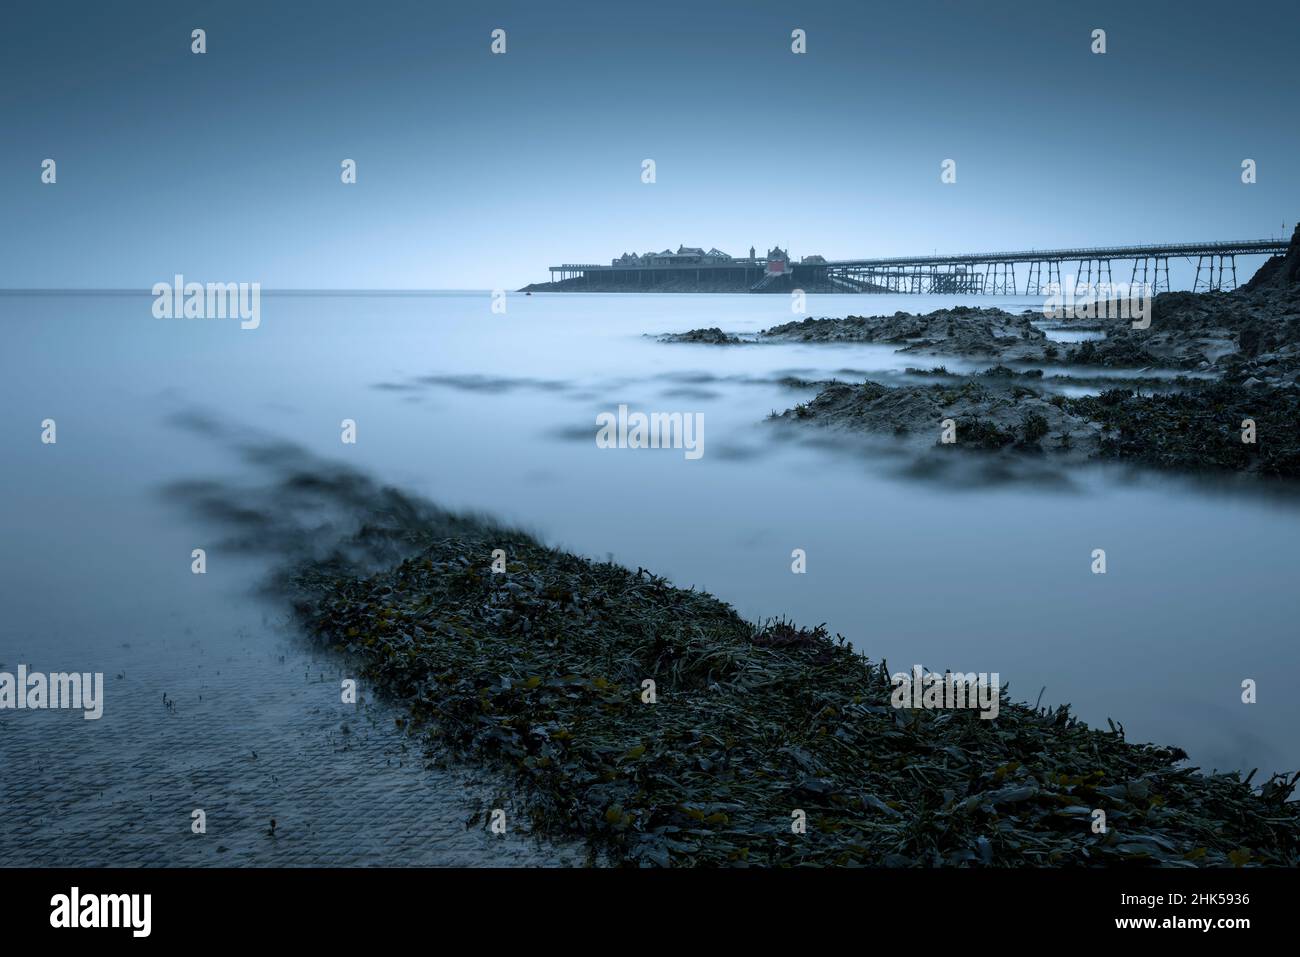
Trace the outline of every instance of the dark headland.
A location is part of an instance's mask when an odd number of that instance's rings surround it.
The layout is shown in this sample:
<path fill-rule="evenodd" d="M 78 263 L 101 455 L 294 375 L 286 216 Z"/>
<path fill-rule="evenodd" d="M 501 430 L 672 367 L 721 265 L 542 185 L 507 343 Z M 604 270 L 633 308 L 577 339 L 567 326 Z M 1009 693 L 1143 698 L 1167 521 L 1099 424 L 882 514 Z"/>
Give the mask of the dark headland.
<path fill-rule="evenodd" d="M 818 255 L 807 256 L 796 262 L 779 244 L 761 255 L 751 246 L 748 256 L 733 257 L 717 249 L 679 246 L 677 250 L 668 249 L 642 254 L 626 253 L 607 264 L 552 267 L 552 281 L 524 286 L 520 292 L 714 293 L 788 293 L 797 288 L 809 293 L 865 292 L 865 284 L 834 283 L 824 272 L 825 258 Z"/>

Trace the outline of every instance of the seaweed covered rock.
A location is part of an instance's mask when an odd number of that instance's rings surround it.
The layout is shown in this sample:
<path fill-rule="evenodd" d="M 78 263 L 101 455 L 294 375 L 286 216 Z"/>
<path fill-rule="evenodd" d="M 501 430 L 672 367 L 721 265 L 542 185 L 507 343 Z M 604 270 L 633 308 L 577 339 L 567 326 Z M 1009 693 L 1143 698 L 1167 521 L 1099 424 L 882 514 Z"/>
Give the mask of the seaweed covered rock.
<path fill-rule="evenodd" d="M 951 384 L 890 387 L 873 382 L 828 384 L 815 398 L 773 418 L 839 429 L 892 435 L 921 447 L 942 442 L 942 422 L 953 422 L 953 441 L 943 448 L 1049 452 L 1061 460 L 1108 459 L 1189 472 L 1226 470 L 1272 477 L 1300 478 L 1300 389 L 1271 376 L 1274 370 L 1253 363 L 1234 367 L 1222 382 L 1179 378 L 1146 395 L 1137 388 L 1111 388 L 1098 395 L 1069 398 L 1026 385 L 1035 380 L 996 368 Z"/>
<path fill-rule="evenodd" d="M 697 343 L 719 345 L 739 344 L 743 341 L 735 336 L 726 334 L 719 327 L 711 327 L 692 330 L 685 333 L 668 334 L 660 337 L 660 341 L 668 343 Z"/>
<path fill-rule="evenodd" d="M 1132 368 L 1158 366 L 1168 366 L 1191 368 L 1203 361 L 1204 355 L 1197 353 L 1170 358 L 1156 357 L 1145 344 L 1125 330 L 1103 340 L 1086 340 L 1069 348 L 1065 354 L 1065 363 L 1077 365 L 1092 365 L 1106 367 L 1127 367 Z"/>
<path fill-rule="evenodd" d="M 1016 383 L 1038 377 L 999 374 L 991 369 L 990 374 L 955 384 L 891 387 L 868 381 L 857 385 L 841 383 L 830 385 L 809 402 L 775 417 L 779 419 L 797 419 L 836 428 L 913 437 L 921 446 L 941 443 L 944 420 L 951 420 L 955 426 L 953 447 L 973 447 L 990 451 L 1010 446 L 1023 450 L 1044 448 L 1043 439 L 1055 435 L 1055 441 L 1046 443 L 1049 448 L 1074 452 L 1095 447 L 1102 429 L 1097 424 L 1068 410 L 1062 400 L 1045 397 L 1041 391 Z"/>
<path fill-rule="evenodd" d="M 1098 396 L 1066 399 L 1065 409 L 1099 423 L 1104 432 L 1096 453 L 1098 457 L 1130 460 L 1157 467 L 1194 471 L 1223 469 L 1274 476 L 1300 477 L 1300 390 L 1270 388 L 1258 380 L 1237 384 L 1225 382 L 1186 383 L 1181 391 L 1143 396 L 1131 389 L 1112 389 Z"/>
<path fill-rule="evenodd" d="M 1296 780 L 1272 776 L 1258 792 L 1236 775 L 1203 775 L 1181 765 L 1182 751 L 1125 742 L 1123 729 L 1091 730 L 1063 709 L 1039 710 L 1003 700 L 991 721 L 970 710 L 925 711 L 894 708 L 889 673 L 825 631 L 778 621 L 752 625 L 709 594 L 676 588 L 652 574 L 576 557 L 517 535 L 490 543 L 478 537 L 440 539 L 389 570 L 360 579 L 332 565 L 307 566 L 296 578 L 301 618 L 321 641 L 355 655 L 368 680 L 408 704 L 412 727 L 441 756 L 491 765 L 512 774 L 535 831 L 582 835 L 609 860 L 630 865 L 892 865 L 899 866 L 1160 864 L 1293 866 L 1300 862 L 1300 809 L 1287 802 Z M 492 573 L 490 547 L 506 551 L 506 571 Z M 1093 834 L 1092 811 L 1105 809 L 1108 830 Z"/>
<path fill-rule="evenodd" d="M 996 357 L 1007 360 L 1041 358 L 1046 335 L 1032 323 L 1032 314 L 1014 315 L 995 308 L 956 307 L 921 315 L 899 312 L 891 316 L 832 318 L 812 318 L 785 323 L 763 331 L 759 337 L 769 341 L 824 342 L 869 342 L 898 344 L 901 352 L 980 357 Z"/>

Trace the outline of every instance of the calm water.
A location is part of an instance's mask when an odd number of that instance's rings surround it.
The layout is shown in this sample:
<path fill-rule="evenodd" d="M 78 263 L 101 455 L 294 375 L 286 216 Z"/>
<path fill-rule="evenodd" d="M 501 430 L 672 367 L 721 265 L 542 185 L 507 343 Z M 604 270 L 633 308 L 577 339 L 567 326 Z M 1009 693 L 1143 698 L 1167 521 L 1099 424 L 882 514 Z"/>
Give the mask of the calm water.
<path fill-rule="evenodd" d="M 244 331 L 234 321 L 154 320 L 149 296 L 1 296 L 4 475 L 0 667 L 105 672 L 110 677 L 102 722 L 66 713 L 0 713 L 0 751 L 31 768 L 42 742 L 86 772 L 60 778 L 82 788 L 58 813 L 55 798 L 27 796 L 35 834 L 50 833 L 73 803 L 93 831 L 96 801 L 139 802 L 144 767 L 173 795 L 179 816 L 167 824 L 184 841 L 199 786 L 193 768 L 220 766 L 239 777 L 218 741 L 265 739 L 281 751 L 342 741 L 336 679 L 287 633 L 283 609 L 247 595 L 264 572 L 255 560 L 222 552 L 219 532 L 160 493 L 173 480 L 212 479 L 231 489 L 270 480 L 216 437 L 175 424 L 191 413 L 349 465 L 449 508 L 478 510 L 527 528 L 553 544 L 661 572 L 678 584 L 710 590 L 752 618 L 785 614 L 807 624 L 823 622 L 890 666 L 999 672 L 1016 698 L 1070 704 L 1089 723 L 1123 722 L 1131 739 L 1181 745 L 1205 768 L 1300 768 L 1299 704 L 1286 679 L 1300 671 L 1294 555 L 1300 512 L 1291 496 L 1104 467 L 1002 482 L 973 470 L 943 476 L 913 472 L 887 448 L 824 436 L 792 437 L 763 419 L 813 395 L 778 383 L 780 377 L 893 377 L 909 366 L 970 367 L 865 345 L 756 345 L 734 348 L 661 344 L 646 335 L 709 326 L 746 333 L 792 319 L 785 296 L 511 295 L 506 316 L 491 313 L 486 292 L 413 297 L 263 296 L 261 328 Z M 594 445 L 595 416 L 625 403 L 634 410 L 703 412 L 705 455 L 691 462 L 678 450 L 601 450 Z M 810 316 L 887 313 L 957 304 L 946 297 L 809 296 Z M 493 859 L 494 846 L 451 835 L 463 782 L 448 781 L 437 800 L 451 807 L 435 860 Z M 247 830 L 276 802 L 252 799 L 239 812 L 251 860 L 274 861 L 279 851 Z M 378 774 L 355 739 L 327 749 L 344 771 Z M 222 686 L 228 706 L 187 699 L 178 716 L 154 707 L 162 691 L 192 697 Z M 190 550 L 208 547 L 209 575 L 190 575 Z M 1259 704 L 1239 703 L 1243 678 L 1259 682 Z M 58 445 L 41 445 L 40 422 L 57 420 Z M 1092 549 L 1107 550 L 1108 574 L 1090 574 Z M 807 575 L 790 573 L 791 549 L 807 551 Z M 340 420 L 357 421 L 357 444 L 340 443 Z M 372 751 L 396 747 L 374 724 Z M 1029 309 L 1035 302 L 987 299 L 977 303 Z M 509 853 L 528 863 L 531 843 L 516 841 Z M 105 742 L 144 763 L 112 759 Z M 375 860 L 408 852 L 381 846 Z"/>

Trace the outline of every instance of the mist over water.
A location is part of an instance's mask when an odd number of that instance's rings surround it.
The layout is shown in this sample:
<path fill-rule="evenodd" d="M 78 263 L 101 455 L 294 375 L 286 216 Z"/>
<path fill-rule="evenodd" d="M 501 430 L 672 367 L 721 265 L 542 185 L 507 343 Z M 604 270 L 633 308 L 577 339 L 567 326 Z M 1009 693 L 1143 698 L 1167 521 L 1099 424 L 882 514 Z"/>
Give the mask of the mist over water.
<path fill-rule="evenodd" d="M 232 451 L 226 432 L 294 445 L 448 509 L 476 511 L 531 531 L 548 543 L 663 574 L 679 586 L 707 589 L 752 618 L 786 615 L 807 626 L 822 622 L 895 671 L 912 667 L 998 673 L 1018 700 L 1068 703 L 1088 723 L 1122 722 L 1130 739 L 1182 746 L 1200 767 L 1270 771 L 1300 767 L 1299 703 L 1285 682 L 1300 666 L 1292 553 L 1300 526 L 1297 499 L 1271 485 L 1191 480 L 1106 466 L 1064 472 L 1050 465 L 1010 477 L 975 460 L 939 471 L 918 469 L 890 443 L 784 428 L 765 419 L 815 395 L 782 379 L 895 379 L 909 367 L 976 368 L 968 363 L 895 353 L 888 345 L 764 344 L 724 347 L 658 343 L 652 336 L 709 326 L 744 335 L 793 319 L 787 296 L 510 295 L 507 315 L 492 314 L 487 292 L 420 296 L 266 296 L 260 329 L 244 331 L 232 320 L 155 320 L 148 296 L 0 296 L 6 494 L 3 501 L 1 665 L 114 673 L 144 666 L 160 690 L 192 673 L 201 655 L 246 656 L 246 680 L 273 669 L 287 611 L 250 596 L 271 565 L 267 557 L 238 553 L 219 517 L 199 515 L 165 492 L 179 482 L 214 482 L 237 504 L 240 489 L 274 486 L 275 463 Z M 703 413 L 704 456 L 690 461 L 680 449 L 598 449 L 595 417 L 622 404 L 634 411 Z M 949 297 L 809 296 L 811 317 L 922 311 L 960 303 Z M 207 547 L 209 575 L 190 575 L 190 551 Z M 1259 682 L 1259 704 L 1240 704 L 1244 678 Z M 1042 301 L 988 299 L 975 304 L 1038 309 Z M 58 444 L 42 446 L 39 423 L 58 422 Z M 1094 548 L 1106 549 L 1108 574 L 1089 572 Z M 343 419 L 357 422 L 357 445 L 339 442 Z M 789 571 L 794 548 L 807 552 L 808 574 Z M 114 727 L 114 686 L 109 681 L 103 726 Z"/>

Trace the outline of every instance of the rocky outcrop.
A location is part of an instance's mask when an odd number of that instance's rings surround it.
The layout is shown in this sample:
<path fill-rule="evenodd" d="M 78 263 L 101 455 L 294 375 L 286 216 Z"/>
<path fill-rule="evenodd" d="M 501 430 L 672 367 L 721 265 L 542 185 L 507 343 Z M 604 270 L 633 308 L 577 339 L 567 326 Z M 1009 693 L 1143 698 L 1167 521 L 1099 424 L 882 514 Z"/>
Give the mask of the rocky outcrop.
<path fill-rule="evenodd" d="M 1275 389 L 1261 382 L 1250 384 L 1180 380 L 1175 391 L 1150 394 L 1131 388 L 1112 389 L 1097 395 L 1069 398 L 1018 384 L 1012 378 L 987 376 L 953 385 L 891 387 L 868 381 L 860 384 L 831 383 L 812 400 L 774 418 L 836 429 L 890 435 L 917 448 L 944 447 L 995 451 L 1049 453 L 1057 460 L 1111 459 L 1188 472 L 1224 470 L 1294 478 L 1300 477 L 1300 389 Z M 943 439 L 947 429 L 953 441 Z"/>
<path fill-rule="evenodd" d="M 1297 223 L 1286 254 L 1271 257 L 1242 288 L 1242 292 L 1251 293 L 1262 290 L 1281 290 L 1292 289 L 1300 285 L 1300 223 Z"/>
<path fill-rule="evenodd" d="M 1035 315 L 1029 312 L 1017 315 L 990 308 L 957 307 L 920 315 L 898 312 L 891 316 L 806 319 L 787 323 L 760 332 L 760 340 L 796 342 L 862 342 L 897 344 L 900 352 L 939 355 L 993 357 L 1006 360 L 1041 360 L 1047 337 L 1032 321 Z"/>
<path fill-rule="evenodd" d="M 1140 337 L 1146 348 L 1162 360 L 1188 368 L 1185 359 L 1199 355 L 1200 360 L 1191 367 L 1221 374 L 1225 381 L 1243 382 L 1251 378 L 1271 387 L 1286 387 L 1295 384 L 1300 373 L 1300 226 L 1285 255 L 1269 259 L 1248 283 L 1232 293 L 1163 293 L 1154 299 L 1150 329 L 1143 331 L 1128 330 L 1116 324 L 1107 327 L 1108 338 Z"/>
<path fill-rule="evenodd" d="M 833 383 L 807 403 L 779 415 L 777 419 L 806 421 L 818 425 L 892 435 L 921 447 L 944 444 L 945 420 L 951 420 L 953 445 L 992 450 L 1013 447 L 1022 451 L 1052 450 L 1083 456 L 1096 447 L 1102 431 L 1100 425 L 1069 411 L 1064 400 L 1018 384 L 1009 377 L 1000 382 L 996 376 L 979 381 L 972 380 L 953 386 L 891 387 L 868 381 L 860 384 Z"/>
<path fill-rule="evenodd" d="M 717 327 L 711 327 L 692 330 L 685 333 L 668 334 L 660 337 L 660 342 L 673 343 L 696 343 L 718 345 L 740 344 L 742 340 L 736 336 L 727 334 Z"/>

